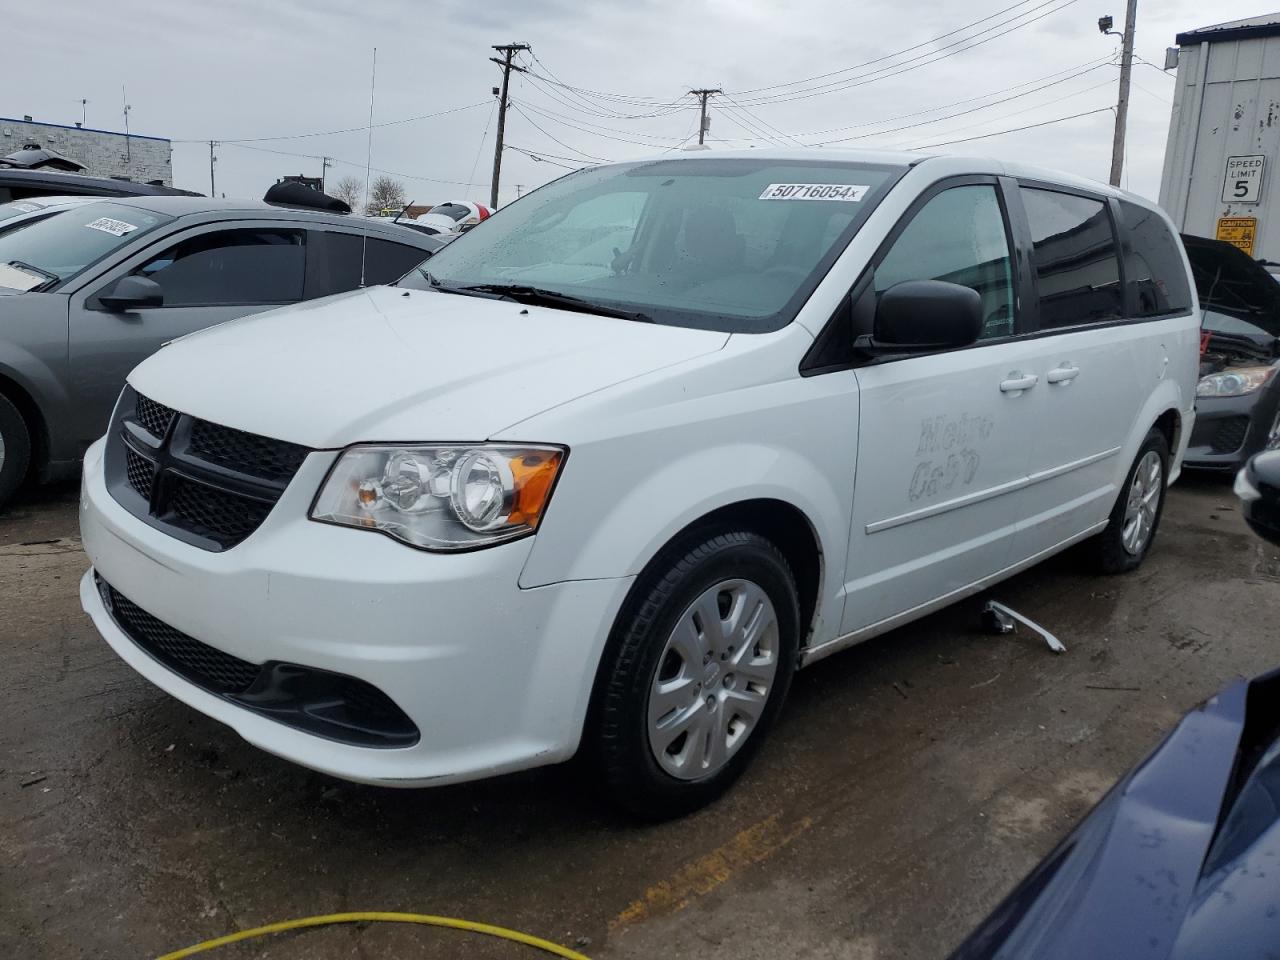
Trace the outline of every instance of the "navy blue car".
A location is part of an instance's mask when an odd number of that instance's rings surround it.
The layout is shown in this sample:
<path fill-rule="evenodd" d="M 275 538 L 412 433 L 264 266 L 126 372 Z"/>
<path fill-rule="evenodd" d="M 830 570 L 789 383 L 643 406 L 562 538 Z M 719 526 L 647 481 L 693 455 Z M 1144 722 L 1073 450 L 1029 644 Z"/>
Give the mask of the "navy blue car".
<path fill-rule="evenodd" d="M 951 960 L 1271 960 L 1280 959 L 1280 674 L 1278 670 L 1250 681 L 1239 680 L 1186 716 L 1150 756 L 1120 780 L 1095 808 L 953 953 Z M 1236 490 L 1251 528 L 1274 543 L 1280 543 L 1280 450 L 1256 455 L 1237 479 Z"/>

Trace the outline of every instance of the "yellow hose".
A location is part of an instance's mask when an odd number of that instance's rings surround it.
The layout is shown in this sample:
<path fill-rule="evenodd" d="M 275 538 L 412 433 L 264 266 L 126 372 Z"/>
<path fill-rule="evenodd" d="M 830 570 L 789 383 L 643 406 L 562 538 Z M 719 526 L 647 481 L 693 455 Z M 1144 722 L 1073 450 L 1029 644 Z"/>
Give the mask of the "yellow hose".
<path fill-rule="evenodd" d="M 516 931 L 496 926 L 454 918 L 409 913 L 365 911 L 315 916 L 279 922 L 208 940 L 161 956 L 157 960 L 176 960 L 245 940 L 296 929 L 354 922 L 384 922 L 407 923 L 450 928 L 495 937 L 522 944 L 568 960 L 590 960 L 584 955 L 549 941 Z"/>

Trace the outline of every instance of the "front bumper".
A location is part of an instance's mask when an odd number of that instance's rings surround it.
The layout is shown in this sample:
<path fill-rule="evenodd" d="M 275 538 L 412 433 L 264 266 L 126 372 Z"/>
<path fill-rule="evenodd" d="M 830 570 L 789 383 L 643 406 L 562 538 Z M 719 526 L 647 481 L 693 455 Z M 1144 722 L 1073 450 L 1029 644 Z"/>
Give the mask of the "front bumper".
<path fill-rule="evenodd" d="M 86 454 L 80 512 L 83 543 L 94 567 L 81 582 L 81 603 L 106 641 L 137 671 L 173 696 L 231 727 L 253 745 L 308 767 L 346 779 L 386 785 L 417 786 L 469 780 L 567 759 L 576 751 L 600 652 L 632 578 L 564 582 L 534 589 L 518 588 L 519 575 L 532 545 L 529 539 L 466 554 L 427 554 L 374 534 L 310 522 L 305 515 L 335 454 L 321 451 L 310 455 L 265 522 L 243 544 L 216 554 L 174 539 L 133 517 L 111 497 L 104 483 L 101 440 Z M 206 645 L 253 664 L 279 661 L 354 677 L 383 691 L 412 721 L 421 735 L 412 747 L 376 748 L 337 742 L 254 713 L 185 679 L 139 647 L 111 617 L 94 581 L 94 571 L 142 610 Z"/>
<path fill-rule="evenodd" d="M 1247 459 L 1266 445 L 1280 406 L 1280 391 L 1269 386 L 1263 390 L 1237 397 L 1201 397 L 1196 399 L 1196 417 L 1184 461 L 1188 468 L 1208 470 L 1235 471 Z"/>

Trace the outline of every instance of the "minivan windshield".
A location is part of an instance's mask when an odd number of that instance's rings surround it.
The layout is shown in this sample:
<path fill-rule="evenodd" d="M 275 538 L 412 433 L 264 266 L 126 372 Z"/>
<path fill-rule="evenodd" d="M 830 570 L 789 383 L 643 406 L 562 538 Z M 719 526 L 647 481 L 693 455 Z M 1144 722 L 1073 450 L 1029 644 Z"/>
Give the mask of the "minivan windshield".
<path fill-rule="evenodd" d="M 70 209 L 60 214 L 33 222 L 0 236 L 0 285 L 25 290 L 43 289 L 74 276 L 93 263 L 146 232 L 172 219 L 166 215 L 114 202 L 87 203 Z"/>
<path fill-rule="evenodd" d="M 525 196 L 447 246 L 400 282 L 401 286 L 516 299 L 619 316 L 665 324 L 731 332 L 766 332 L 786 326 L 863 222 L 906 167 L 853 162 L 699 157 L 611 165 L 572 173 Z"/>

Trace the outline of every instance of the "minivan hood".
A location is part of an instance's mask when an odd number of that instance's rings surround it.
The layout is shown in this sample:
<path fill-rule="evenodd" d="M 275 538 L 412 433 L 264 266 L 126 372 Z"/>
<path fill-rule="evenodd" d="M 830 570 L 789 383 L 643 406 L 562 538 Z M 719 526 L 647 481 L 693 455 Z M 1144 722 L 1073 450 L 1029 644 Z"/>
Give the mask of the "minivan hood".
<path fill-rule="evenodd" d="M 137 367 L 128 380 L 139 392 L 185 413 L 228 426 L 316 448 L 334 448 L 357 442 L 479 441 L 547 409 L 620 382 L 724 347 L 728 334 L 671 327 L 523 305 L 509 301 L 378 286 L 244 318 L 176 340 Z M 559 438 L 524 437 L 512 439 L 554 442 Z"/>

